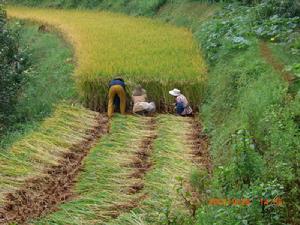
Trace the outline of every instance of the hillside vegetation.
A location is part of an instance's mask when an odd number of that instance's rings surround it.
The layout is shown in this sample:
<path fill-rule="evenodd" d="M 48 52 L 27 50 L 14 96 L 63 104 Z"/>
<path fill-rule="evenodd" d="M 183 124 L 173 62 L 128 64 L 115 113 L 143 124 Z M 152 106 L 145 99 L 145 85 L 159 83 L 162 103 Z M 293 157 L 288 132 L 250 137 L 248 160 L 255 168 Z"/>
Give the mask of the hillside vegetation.
<path fill-rule="evenodd" d="M 74 70 L 74 66 L 72 62 L 72 49 L 55 33 L 38 32 L 38 25 L 20 23 L 16 21 L 12 21 L 8 24 L 16 33 L 19 39 L 19 47 L 25 53 L 26 61 L 26 70 L 19 75 L 24 77 L 21 88 L 17 90 L 17 97 L 14 104 L 9 104 L 13 110 L 9 111 L 7 107 L 3 108 L 7 113 L 11 112 L 5 117 L 6 125 L 0 132 L 1 139 L 0 142 L 0 149 L 4 150 L 15 141 L 23 137 L 23 135 L 39 126 L 40 121 L 49 116 L 53 112 L 53 108 L 61 101 L 67 101 L 76 99 L 75 83 L 71 76 Z"/>
<path fill-rule="evenodd" d="M 6 11 L 3 10 L 1 4 L 0 7 L 0 69 L 0 134 L 15 120 L 11 115 L 15 110 L 19 92 L 23 85 L 26 78 L 26 73 L 22 73 L 27 69 L 27 55 L 22 48 L 19 48 L 20 41 L 16 30 L 10 28 L 7 21 Z"/>
<path fill-rule="evenodd" d="M 113 0 L 115 1 L 107 0 L 83 0 L 79 1 L 75 0 L 57 0 L 53 1 L 47 0 L 38 1 L 34 0 L 8 0 L 9 3 L 26 5 L 27 6 L 38 6 L 54 8 L 79 8 L 98 9 L 114 11 L 118 12 L 122 12 L 133 15 L 142 15 L 153 16 L 161 6 L 165 4 L 168 0 Z"/>

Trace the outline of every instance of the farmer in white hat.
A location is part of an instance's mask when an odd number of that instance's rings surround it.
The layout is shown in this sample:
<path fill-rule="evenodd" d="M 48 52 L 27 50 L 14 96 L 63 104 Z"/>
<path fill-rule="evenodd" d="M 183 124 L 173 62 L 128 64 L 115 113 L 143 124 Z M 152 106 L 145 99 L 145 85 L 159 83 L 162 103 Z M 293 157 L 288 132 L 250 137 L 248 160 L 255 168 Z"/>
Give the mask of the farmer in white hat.
<path fill-rule="evenodd" d="M 179 90 L 175 88 L 176 89 L 174 89 L 170 91 L 169 92 L 170 95 L 174 96 L 176 102 L 175 105 L 176 106 L 175 109 L 177 114 L 183 116 L 187 116 L 192 115 L 193 112 L 191 107 L 189 105 L 187 98 L 182 94 L 181 94 L 180 90 Z"/>

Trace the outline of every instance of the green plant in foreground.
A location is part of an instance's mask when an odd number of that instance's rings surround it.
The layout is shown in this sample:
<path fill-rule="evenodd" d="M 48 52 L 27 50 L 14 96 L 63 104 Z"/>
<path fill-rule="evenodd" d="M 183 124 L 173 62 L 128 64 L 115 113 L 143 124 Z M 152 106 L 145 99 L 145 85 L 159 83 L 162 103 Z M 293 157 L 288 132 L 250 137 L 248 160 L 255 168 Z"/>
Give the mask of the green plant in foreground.
<path fill-rule="evenodd" d="M 23 26 L 19 29 L 20 48 L 27 49 L 27 53 L 29 54 L 30 68 L 27 72 L 27 80 L 18 94 L 18 98 L 16 103 L 14 112 L 9 115 L 13 122 L 5 130 L 1 135 L 0 142 L 0 152 L 6 149 L 16 141 L 24 137 L 27 133 L 36 128 L 40 125 L 41 120 L 50 115 L 55 107 L 53 106 L 63 100 L 70 101 L 75 95 L 75 85 L 71 75 L 72 75 L 74 67 L 71 62 L 72 52 L 70 48 L 55 34 L 38 32 L 38 25 L 24 23 L 15 21 L 11 21 L 8 25 L 13 26 L 18 24 Z"/>
<path fill-rule="evenodd" d="M 24 72 L 27 66 L 27 55 L 25 50 L 19 47 L 20 42 L 19 38 L 19 34 L 17 29 L 11 29 L 8 24 L 7 20 L 6 11 L 3 10 L 1 3 L 0 4 L 0 67 L 0 136 L 7 126 L 14 122 L 14 118 L 10 115 L 15 112 L 18 96 L 24 84 L 27 77 L 25 72 Z"/>

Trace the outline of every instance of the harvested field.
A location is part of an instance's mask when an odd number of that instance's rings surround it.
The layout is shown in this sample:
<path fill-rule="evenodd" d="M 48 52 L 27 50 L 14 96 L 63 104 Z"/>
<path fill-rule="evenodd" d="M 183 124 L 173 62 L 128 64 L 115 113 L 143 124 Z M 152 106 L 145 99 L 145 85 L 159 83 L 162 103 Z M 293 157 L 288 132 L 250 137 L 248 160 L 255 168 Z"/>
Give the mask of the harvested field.
<path fill-rule="evenodd" d="M 148 197 L 142 200 L 138 208 L 135 208 L 128 213 L 124 213 L 114 220 L 111 220 L 108 224 L 132 225 L 135 224 L 168 224 L 168 219 L 171 221 L 177 221 L 177 224 L 185 224 L 185 217 L 194 213 L 194 208 L 198 203 L 195 196 L 189 181 L 192 171 L 205 170 L 206 163 L 209 161 L 205 156 L 207 149 L 203 151 L 203 159 L 196 161 L 204 166 L 204 167 L 192 163 L 194 157 L 193 152 L 198 145 L 193 143 L 187 143 L 186 137 L 197 130 L 192 127 L 199 122 L 189 118 L 185 118 L 168 115 L 161 115 L 156 118 L 157 128 L 157 137 L 154 142 L 151 158 L 153 165 L 152 169 L 145 174 L 145 183 L 143 191 Z M 194 195 L 187 199 L 183 198 L 179 190 L 188 191 Z"/>
<path fill-rule="evenodd" d="M 207 135 L 203 133 L 202 128 L 202 126 L 198 120 L 199 119 L 191 118 L 189 121 L 191 127 L 189 132 L 186 135 L 187 144 L 189 145 L 192 150 L 191 152 L 192 156 L 192 160 L 194 164 L 198 166 L 200 168 L 207 170 L 209 174 L 212 173 L 212 166 L 209 151 L 209 139 Z"/>
<path fill-rule="evenodd" d="M 166 115 L 162 115 L 154 118 L 126 116 L 117 116 L 112 119 L 110 132 L 102 137 L 100 142 L 91 150 L 89 155 L 85 158 L 81 172 L 74 182 L 64 184 L 72 176 L 70 180 L 74 180 L 75 174 L 71 170 L 66 172 L 70 175 L 60 181 L 52 188 L 60 191 L 55 197 L 61 199 L 40 214 L 36 214 L 39 218 L 27 222 L 32 224 L 135 224 L 137 218 L 143 222 L 156 223 L 163 218 L 163 207 L 169 204 L 173 205 L 170 217 L 186 216 L 194 212 L 190 204 L 194 204 L 191 198 L 187 200 L 176 191 L 181 185 L 186 190 L 192 191 L 192 187 L 189 183 L 189 177 L 192 171 L 204 168 L 192 163 L 194 157 L 193 152 L 198 145 L 194 142 L 190 142 L 185 138 L 194 132 L 195 121 L 190 118 L 185 118 Z M 31 194 L 35 196 L 41 190 L 46 190 L 53 194 L 52 189 L 38 188 L 32 184 Z M 205 165 L 208 159 L 204 158 L 197 162 Z M 23 201 L 13 201 L 25 206 Z M 74 186 L 72 192 L 67 185 Z M 43 202 L 48 206 L 48 201 Z M 35 199 L 38 203 L 41 199 Z M 70 166 L 74 165 L 71 161 Z"/>
<path fill-rule="evenodd" d="M 147 171 L 151 170 L 152 164 L 149 157 L 152 153 L 152 143 L 156 137 L 155 122 L 153 118 L 136 117 L 128 116 L 117 116 L 112 120 L 110 133 L 102 138 L 98 145 L 93 148 L 91 152 L 84 161 L 84 168 L 77 180 L 74 191 L 75 196 L 74 199 L 60 206 L 58 211 L 40 220 L 33 222 L 35 224 L 104 224 L 123 213 L 137 207 L 142 199 L 146 198 L 146 194 L 142 191 L 144 187 L 144 177 Z"/>
<path fill-rule="evenodd" d="M 196 193 L 190 183 L 190 176 L 193 171 L 210 170 L 206 141 L 202 142 L 196 134 L 200 130 L 195 119 L 165 115 L 155 117 L 115 116 L 111 122 L 108 134 L 101 136 L 108 131 L 107 119 L 99 114 L 81 108 L 65 120 L 64 110 L 52 120 L 59 123 L 53 127 L 42 126 L 32 139 L 24 139 L 19 149 L 24 155 L 9 156 L 8 162 L 12 159 L 17 161 L 26 156 L 17 170 L 17 178 L 22 171 L 26 176 L 13 184 L 10 174 L 13 168 L 7 163 L 5 179 L 10 181 L 7 191 L 3 193 L 3 203 L 0 209 L 0 218 L 2 223 L 59 224 L 136 224 L 136 220 L 148 223 L 169 223 L 169 219 L 173 218 L 184 223 L 185 217 L 194 215 L 197 202 Z M 189 99 L 192 107 L 197 108 L 203 94 L 206 71 L 205 64 L 199 53 L 199 49 L 188 30 L 167 25 L 149 19 L 128 17 L 123 15 L 103 12 L 72 10 L 35 9 L 16 7 L 8 7 L 9 16 L 41 23 L 41 32 L 58 30 L 74 47 L 77 64 L 75 76 L 81 95 L 88 106 L 101 111 L 105 110 L 107 86 L 108 81 L 118 73 L 125 79 L 130 89 L 137 84 L 141 84 L 148 92 L 149 98 L 157 103 L 159 111 L 168 111 L 171 107 L 172 99 L 167 90 L 179 87 Z M 192 198 L 186 198 L 185 192 L 192 192 Z M 165 206 L 171 209 L 166 218 Z M 24 146 L 34 149 L 25 151 Z M 65 105 L 61 108 L 73 108 Z"/>
<path fill-rule="evenodd" d="M 54 116 L 46 120 L 42 125 L 39 131 L 33 133 L 13 146 L 10 151 L 0 156 L 1 162 L 1 186 L 0 223 L 8 224 L 12 222 L 16 222 L 21 223 L 33 218 L 40 216 L 53 209 L 60 203 L 68 199 L 71 195 L 71 187 L 73 186 L 74 180 L 81 167 L 81 161 L 86 155 L 93 144 L 107 129 L 107 119 L 97 113 L 89 111 L 79 107 L 75 107 L 60 105 L 56 111 Z"/>

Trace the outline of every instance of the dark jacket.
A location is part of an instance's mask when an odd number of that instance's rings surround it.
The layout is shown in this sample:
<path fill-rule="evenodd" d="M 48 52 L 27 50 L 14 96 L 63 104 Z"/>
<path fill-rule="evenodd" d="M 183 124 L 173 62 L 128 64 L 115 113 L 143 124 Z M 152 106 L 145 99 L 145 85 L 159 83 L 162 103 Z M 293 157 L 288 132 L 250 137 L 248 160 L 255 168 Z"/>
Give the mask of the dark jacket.
<path fill-rule="evenodd" d="M 115 79 L 111 81 L 110 80 L 109 87 L 109 88 L 115 85 L 119 85 L 123 87 L 125 89 L 126 84 L 125 83 L 123 80 L 119 79 Z"/>

